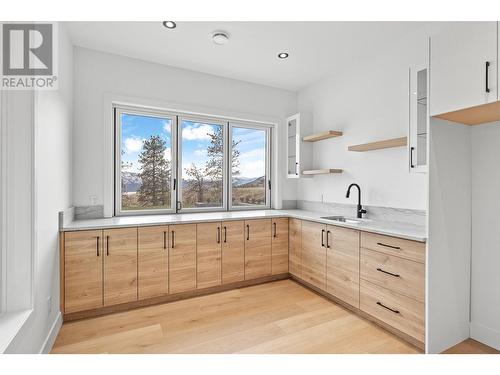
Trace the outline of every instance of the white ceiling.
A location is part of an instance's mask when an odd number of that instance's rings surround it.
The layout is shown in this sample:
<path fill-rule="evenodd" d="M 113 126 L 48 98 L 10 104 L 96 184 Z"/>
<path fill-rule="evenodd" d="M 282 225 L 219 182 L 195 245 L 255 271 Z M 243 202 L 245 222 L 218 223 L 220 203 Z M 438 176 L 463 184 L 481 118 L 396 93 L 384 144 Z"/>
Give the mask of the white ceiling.
<path fill-rule="evenodd" d="M 368 56 L 381 50 L 385 46 L 407 34 L 423 27 L 425 23 L 419 22 L 178 22 L 175 30 L 166 29 L 161 22 L 66 22 L 67 26 L 75 45 L 177 67 L 216 75 L 295 91 L 311 84 L 364 56 Z M 213 43 L 211 36 L 215 30 L 225 30 L 231 35 L 229 43 L 221 46 Z M 282 60 L 277 58 L 277 54 L 284 51 L 290 54 L 288 59 Z"/>

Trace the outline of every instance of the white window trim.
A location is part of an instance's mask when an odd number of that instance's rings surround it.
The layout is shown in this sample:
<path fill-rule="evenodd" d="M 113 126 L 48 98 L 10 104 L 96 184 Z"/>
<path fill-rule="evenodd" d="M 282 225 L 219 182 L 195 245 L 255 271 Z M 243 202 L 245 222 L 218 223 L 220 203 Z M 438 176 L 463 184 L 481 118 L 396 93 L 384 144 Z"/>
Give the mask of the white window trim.
<path fill-rule="evenodd" d="M 149 117 L 168 118 L 172 119 L 171 141 L 171 151 L 172 155 L 176 155 L 176 150 L 177 144 L 176 140 L 177 122 L 177 115 L 170 112 L 157 110 L 149 110 L 128 106 L 120 106 L 116 105 L 114 108 L 114 124 L 115 140 L 114 149 L 115 161 L 114 172 L 115 208 L 115 216 L 129 216 L 151 214 L 171 214 L 176 212 L 176 193 L 173 188 L 176 175 L 176 163 L 172 162 L 171 167 L 171 205 L 171 209 L 155 209 L 133 210 L 121 210 L 121 168 L 117 167 L 121 165 L 121 124 L 120 119 L 122 114 L 144 115 Z"/>

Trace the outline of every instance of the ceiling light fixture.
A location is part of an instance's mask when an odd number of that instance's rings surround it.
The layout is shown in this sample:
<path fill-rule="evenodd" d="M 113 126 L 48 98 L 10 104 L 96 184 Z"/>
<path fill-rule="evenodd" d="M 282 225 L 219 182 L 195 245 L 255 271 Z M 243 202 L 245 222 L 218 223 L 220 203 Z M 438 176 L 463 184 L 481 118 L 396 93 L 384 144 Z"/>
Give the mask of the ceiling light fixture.
<path fill-rule="evenodd" d="M 171 29 L 172 29 L 176 28 L 176 23 L 173 21 L 163 21 L 163 24 L 166 28 Z"/>
<path fill-rule="evenodd" d="M 280 53 L 278 54 L 278 58 L 283 59 L 285 59 L 289 57 L 289 54 L 285 52 Z"/>
<path fill-rule="evenodd" d="M 223 31 L 215 31 L 212 35 L 213 42 L 218 45 L 223 45 L 228 43 L 229 39 L 229 35 L 227 32 Z"/>

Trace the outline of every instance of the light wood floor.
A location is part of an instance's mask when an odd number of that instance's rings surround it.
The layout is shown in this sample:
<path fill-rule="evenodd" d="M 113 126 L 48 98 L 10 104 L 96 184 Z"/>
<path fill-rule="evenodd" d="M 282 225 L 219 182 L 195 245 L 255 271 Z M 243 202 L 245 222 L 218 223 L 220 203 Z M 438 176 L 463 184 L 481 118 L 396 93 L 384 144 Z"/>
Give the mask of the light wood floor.
<path fill-rule="evenodd" d="M 140 309 L 64 324 L 54 345 L 52 353 L 419 353 L 419 350 L 376 325 L 331 302 L 290 280 L 284 280 Z"/>
<path fill-rule="evenodd" d="M 500 354 L 500 351 L 490 347 L 477 341 L 472 339 L 468 339 L 464 341 L 445 351 L 444 354 Z"/>

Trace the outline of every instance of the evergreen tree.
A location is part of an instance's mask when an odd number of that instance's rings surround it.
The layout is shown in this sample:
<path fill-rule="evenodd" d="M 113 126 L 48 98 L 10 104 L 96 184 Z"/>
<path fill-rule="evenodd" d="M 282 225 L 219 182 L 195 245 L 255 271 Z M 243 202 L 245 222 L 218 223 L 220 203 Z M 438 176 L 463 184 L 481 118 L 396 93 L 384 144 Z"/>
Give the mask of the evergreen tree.
<path fill-rule="evenodd" d="M 206 164 L 206 175 L 210 177 L 212 181 L 222 181 L 223 165 L 223 129 L 219 125 L 214 133 L 210 133 L 210 144 L 207 149 L 207 155 L 209 159 Z M 240 152 L 236 147 L 242 140 L 236 141 L 232 140 L 232 175 L 233 177 L 239 174 L 239 170 L 238 168 L 240 164 L 239 158 Z"/>
<path fill-rule="evenodd" d="M 140 170 L 139 176 L 141 180 L 141 185 L 137 192 L 140 205 L 144 207 L 169 205 L 170 201 L 169 186 L 171 169 L 170 166 L 170 161 L 165 159 L 166 142 L 158 135 L 153 135 L 148 140 L 144 140 L 142 150 L 139 156 Z"/>

